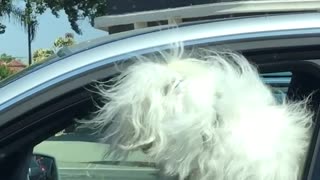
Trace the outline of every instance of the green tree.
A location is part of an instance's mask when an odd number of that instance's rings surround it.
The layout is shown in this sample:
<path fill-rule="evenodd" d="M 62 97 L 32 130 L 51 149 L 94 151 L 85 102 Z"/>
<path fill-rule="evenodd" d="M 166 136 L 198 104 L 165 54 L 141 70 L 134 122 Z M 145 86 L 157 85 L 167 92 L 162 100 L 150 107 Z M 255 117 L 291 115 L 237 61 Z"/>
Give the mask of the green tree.
<path fill-rule="evenodd" d="M 13 0 L 0 0 L 0 18 L 5 17 L 9 18 L 9 21 L 13 16 L 13 19 L 21 25 L 27 33 L 28 39 L 28 46 L 29 62 L 30 65 L 31 61 L 31 43 L 35 38 L 36 33 L 38 25 L 37 16 L 38 16 L 37 12 L 34 11 L 35 8 L 35 4 L 30 1 L 32 0 L 25 0 L 25 7 L 23 10 L 15 5 Z M 5 32 L 5 30 L 6 26 L 0 22 L 0 34 L 6 33 Z"/>
<path fill-rule="evenodd" d="M 71 46 L 75 44 L 76 42 L 72 33 L 66 33 L 64 37 L 59 37 L 54 41 L 53 46 L 52 48 L 43 48 L 36 50 L 33 54 L 32 59 L 33 57 L 33 62 L 36 63 L 43 61 L 47 59 L 51 56 L 61 48 L 68 46 Z"/>
<path fill-rule="evenodd" d="M 71 33 L 66 33 L 64 37 L 60 37 L 55 40 L 53 46 L 54 46 L 54 50 L 57 51 L 57 50 L 66 46 L 71 46 L 75 44 L 75 40 L 73 34 Z"/>
<path fill-rule="evenodd" d="M 14 20 L 19 23 L 22 27 L 25 27 L 24 23 L 24 19 L 25 11 L 20 8 L 15 6 L 13 2 L 13 0 L 0 0 L 0 20 L 4 17 L 8 18 L 10 20 Z M 2 23 L 0 21 L 0 34 L 6 33 L 5 32 L 6 26 Z"/>
<path fill-rule="evenodd" d="M 82 20 L 86 18 L 88 18 L 92 26 L 94 22 L 94 18 L 99 16 L 106 15 L 107 13 L 107 0 L 52 0 L 30 0 L 30 2 L 34 8 L 34 13 L 38 14 L 42 14 L 47 10 L 51 10 L 52 14 L 56 16 L 58 19 L 59 15 L 59 11 L 63 11 L 67 14 L 69 22 L 72 28 L 77 34 L 81 34 L 82 32 L 78 25 L 78 20 Z"/>
<path fill-rule="evenodd" d="M 30 0 L 34 5 L 37 14 L 42 14 L 47 10 L 51 10 L 52 14 L 59 18 L 58 12 L 62 10 L 67 14 L 69 22 L 72 28 L 77 34 L 81 34 L 81 30 L 78 25 L 78 20 L 82 20 L 88 18 L 93 26 L 95 17 L 103 16 L 108 14 L 108 9 L 115 9 L 118 7 L 111 7 L 115 2 L 120 6 L 124 5 L 132 9 L 128 10 L 132 12 L 138 9 L 145 9 L 149 10 L 157 8 L 157 5 L 150 5 L 152 4 L 146 5 L 140 0 Z M 244 1 L 242 0 L 200 0 L 196 1 L 192 0 L 185 0 L 184 5 L 194 4 L 198 4 L 215 3 L 221 2 Z M 181 4 L 181 0 L 178 1 L 170 0 L 159 2 L 157 0 L 153 0 L 160 6 L 164 3 L 167 7 L 177 7 Z M 122 7 L 121 7 L 121 9 L 127 9 Z M 145 6 L 143 7 L 137 7 L 139 6 Z"/>
<path fill-rule="evenodd" d="M 0 64 L 0 81 L 6 78 L 14 73 L 14 72 L 11 71 L 7 66 L 2 64 L 1 66 Z"/>
<path fill-rule="evenodd" d="M 45 60 L 54 54 L 54 51 L 51 49 L 46 49 L 42 48 L 37 50 L 33 53 L 33 54 L 32 58 L 34 63 L 37 63 Z"/>
<path fill-rule="evenodd" d="M 8 55 L 4 53 L 0 55 L 0 61 L 3 61 L 7 63 L 15 59 L 16 59 L 16 58 L 10 55 Z"/>
<path fill-rule="evenodd" d="M 6 26 L 0 23 L 0 34 L 6 33 L 5 32 L 5 30 Z"/>
<path fill-rule="evenodd" d="M 33 4 L 31 1 L 32 0 L 25 0 L 25 9 L 23 19 L 24 26 L 27 33 L 28 41 L 28 58 L 29 66 L 32 62 L 32 41 L 34 41 L 38 27 L 38 22 L 37 18 L 38 14 L 35 10 L 34 2 Z"/>

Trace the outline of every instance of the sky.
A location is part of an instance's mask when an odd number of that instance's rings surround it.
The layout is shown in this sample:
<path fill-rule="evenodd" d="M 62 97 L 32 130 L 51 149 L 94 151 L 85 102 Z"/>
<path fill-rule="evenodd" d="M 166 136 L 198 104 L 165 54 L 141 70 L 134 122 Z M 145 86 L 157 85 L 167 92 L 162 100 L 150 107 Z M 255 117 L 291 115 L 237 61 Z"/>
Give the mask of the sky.
<path fill-rule="evenodd" d="M 32 44 L 32 49 L 33 51 L 40 48 L 51 48 L 55 39 L 59 37 L 63 37 L 67 32 L 72 32 L 74 35 L 77 43 L 87 40 L 107 35 L 107 32 L 95 29 L 91 26 L 87 20 L 83 20 L 78 22 L 83 34 L 78 36 L 71 28 L 68 21 L 66 14 L 63 12 L 60 13 L 59 19 L 52 15 L 50 11 L 48 11 L 42 15 L 38 17 L 39 25 L 36 37 Z M 23 28 L 16 23 L 7 19 L 0 19 L 1 22 L 7 26 L 5 34 L 0 34 L 0 54 L 5 53 L 13 56 L 26 62 L 28 54 L 27 45 L 27 35 Z"/>

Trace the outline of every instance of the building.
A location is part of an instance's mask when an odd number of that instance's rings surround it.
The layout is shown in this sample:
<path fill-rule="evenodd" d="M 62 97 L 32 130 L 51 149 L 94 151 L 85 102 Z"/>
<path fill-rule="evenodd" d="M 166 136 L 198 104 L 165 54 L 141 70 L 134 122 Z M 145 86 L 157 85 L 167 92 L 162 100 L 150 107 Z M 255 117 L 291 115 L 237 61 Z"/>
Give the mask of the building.
<path fill-rule="evenodd" d="M 4 65 L 8 67 L 9 69 L 15 73 L 16 73 L 26 68 L 28 66 L 24 64 L 21 61 L 17 60 L 13 60 L 9 62 L 0 61 L 0 65 Z"/>
<path fill-rule="evenodd" d="M 110 34 L 153 26 L 170 24 L 174 26 L 183 22 L 193 22 L 201 20 L 232 18 L 235 18 L 241 16 L 266 14 L 271 13 L 283 13 L 288 12 L 289 9 L 293 11 L 301 11 L 316 10 L 313 6 L 303 1 L 293 1 L 290 7 L 286 1 L 257 1 L 235 0 L 159 0 L 155 1 L 145 0 L 109 0 L 108 13 L 107 15 L 95 18 L 94 27 L 100 30 L 106 31 Z"/>
<path fill-rule="evenodd" d="M 107 7 L 107 15 L 95 18 L 95 28 L 106 31 L 111 34 L 142 28 L 154 26 L 170 24 L 177 24 L 188 21 L 200 20 L 213 14 L 217 11 L 222 10 L 226 7 L 220 7 L 219 5 L 218 10 L 215 4 L 222 1 L 222 0 L 159 0 L 150 2 L 150 0 L 108 0 L 109 3 Z M 225 2 L 234 0 L 223 0 Z M 213 8 L 211 7 L 213 4 Z"/>

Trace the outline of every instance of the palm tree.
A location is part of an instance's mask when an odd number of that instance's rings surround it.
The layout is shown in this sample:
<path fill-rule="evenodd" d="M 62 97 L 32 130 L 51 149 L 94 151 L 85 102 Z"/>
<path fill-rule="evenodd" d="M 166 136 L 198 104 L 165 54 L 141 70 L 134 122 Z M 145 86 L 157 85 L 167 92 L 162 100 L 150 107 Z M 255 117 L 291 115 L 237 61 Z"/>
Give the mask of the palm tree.
<path fill-rule="evenodd" d="M 32 49 L 31 44 L 35 37 L 38 24 L 36 17 L 33 13 L 33 9 L 31 5 L 30 0 L 26 0 L 25 10 L 20 9 L 22 8 L 17 7 L 14 5 L 12 0 L 0 0 L 0 18 L 3 17 L 8 17 L 10 21 L 11 18 L 21 26 L 23 27 L 27 34 L 28 40 L 28 52 L 29 66 L 32 62 Z M 0 22 L 0 34 L 4 33 L 5 31 L 6 26 Z"/>
<path fill-rule="evenodd" d="M 10 14 L 10 3 L 8 1 L 4 0 L 2 1 L 0 1 L 0 17 L 7 16 L 11 15 Z M 3 34 L 5 31 L 6 26 L 0 22 L 0 34 Z"/>
<path fill-rule="evenodd" d="M 13 5 L 13 4 L 12 0 L 1 0 L 0 3 L 0 18 L 2 17 L 6 17 L 10 20 L 12 20 L 12 19 L 19 23 L 21 26 L 25 27 L 24 24 L 24 11 L 21 9 Z M 0 22 L 0 34 L 5 33 L 5 30 L 6 26 Z"/>
<path fill-rule="evenodd" d="M 30 0 L 26 0 L 25 12 L 24 19 L 24 25 L 26 32 L 27 30 L 28 44 L 28 64 L 31 65 L 32 63 L 32 42 L 35 38 L 36 33 L 38 26 L 38 22 L 35 15 L 33 13 L 33 8 L 30 2 Z"/>

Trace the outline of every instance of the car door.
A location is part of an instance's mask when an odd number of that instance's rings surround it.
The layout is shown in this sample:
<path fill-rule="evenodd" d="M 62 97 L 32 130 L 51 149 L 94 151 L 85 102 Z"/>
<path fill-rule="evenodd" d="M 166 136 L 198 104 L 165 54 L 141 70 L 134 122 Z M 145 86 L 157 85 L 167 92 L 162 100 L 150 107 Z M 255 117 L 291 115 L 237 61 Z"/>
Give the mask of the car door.
<path fill-rule="evenodd" d="M 73 55 L 66 56 L 64 60 L 60 60 L 56 62 L 51 62 L 41 69 L 35 71 L 35 73 L 45 70 L 58 68 L 57 64 L 61 63 L 69 66 L 67 58 L 74 59 L 85 57 L 83 62 L 92 58 L 101 58 L 101 60 L 84 65 L 73 71 L 66 72 L 63 77 L 55 78 L 41 84 L 22 96 L 13 96 L 13 98 L 21 98 L 17 101 L 6 101 L 8 106 L 2 109 L 0 117 L 1 121 L 0 132 L 1 167 L 7 167 L 7 171 L 1 171 L 0 176 L 9 179 L 22 179 L 27 176 L 27 172 L 32 150 L 48 153 L 57 156 L 57 153 L 68 154 L 63 151 L 52 149 L 52 145 L 59 149 L 59 132 L 67 130 L 74 124 L 74 118 L 83 118 L 95 110 L 95 102 L 99 102 L 99 97 L 90 91 L 92 82 L 96 80 L 105 80 L 115 75 L 117 71 L 114 62 L 120 62 L 125 66 L 131 62 L 130 58 L 136 55 L 154 53 L 156 50 L 170 48 L 167 43 L 147 48 L 136 48 L 135 53 L 117 50 L 119 55 L 103 58 L 99 57 L 105 48 L 119 45 L 119 41 L 114 44 L 108 43 L 106 47 L 101 46 L 83 51 Z M 216 36 L 186 41 L 185 47 L 190 49 L 202 47 L 209 48 L 229 48 L 243 53 L 248 59 L 257 64 L 262 75 L 266 79 L 268 74 L 275 83 L 269 83 L 275 88 L 282 88 L 288 98 L 295 99 L 308 94 L 319 88 L 317 83 L 319 79 L 319 55 L 320 49 L 317 35 L 320 31 L 319 29 L 305 29 L 301 28 L 298 32 L 296 29 L 284 31 L 258 32 L 247 34 Z M 81 168 L 86 179 L 93 177 L 98 173 L 107 174 L 114 177 L 119 171 L 126 172 L 128 177 L 140 179 L 151 179 L 161 177 L 155 164 L 149 163 L 144 160 L 127 162 L 104 162 L 102 151 L 98 152 L 96 148 L 103 149 L 106 144 L 96 143 L 96 138 L 90 141 L 90 136 L 80 140 L 86 143 L 95 143 L 91 148 L 91 152 L 78 151 L 83 147 L 69 141 L 62 143 L 70 147 L 69 153 L 77 154 L 84 159 L 80 161 L 74 160 L 82 166 L 68 168 L 71 172 Z M 317 139 L 319 127 L 316 123 L 308 157 L 306 161 L 304 179 L 315 179 L 319 177 L 316 170 L 319 165 Z M 110 164 L 117 167 L 106 170 L 102 168 L 88 175 L 87 165 L 93 165 L 97 167 Z M 290 73 L 288 81 L 281 85 L 283 76 L 269 74 L 277 72 Z M 317 93 L 312 101 L 313 110 L 317 111 L 319 104 Z M 146 35 L 141 35 L 135 39 L 140 40 L 158 35 L 151 32 Z M 134 42 L 134 37 L 123 39 L 122 45 Z M 85 159 L 85 157 L 95 156 L 100 153 L 99 158 Z M 14 161 L 18 162 L 10 166 L 6 166 Z M 48 143 L 52 143 L 46 148 L 42 147 Z M 58 163 L 64 161 L 58 158 Z M 180 32 L 185 32 L 182 27 Z M 124 166 L 128 169 L 120 169 Z M 52 144 L 54 138 L 56 143 Z M 210 27 L 206 31 L 211 31 Z"/>

